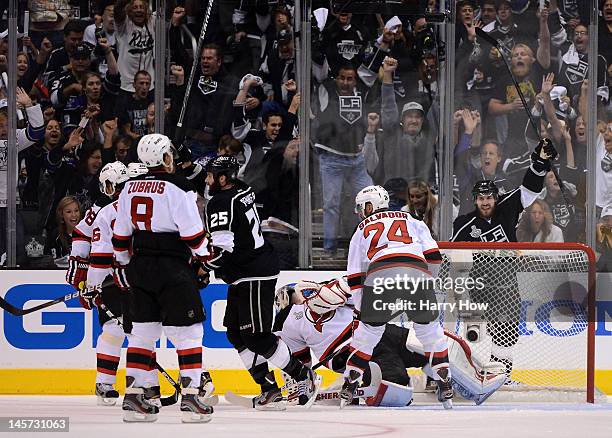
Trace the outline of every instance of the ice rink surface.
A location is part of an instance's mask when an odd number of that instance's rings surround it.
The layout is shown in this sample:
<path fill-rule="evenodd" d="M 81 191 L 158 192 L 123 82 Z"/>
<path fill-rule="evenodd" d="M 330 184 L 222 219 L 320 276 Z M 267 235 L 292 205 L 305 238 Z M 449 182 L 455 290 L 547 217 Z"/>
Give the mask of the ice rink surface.
<path fill-rule="evenodd" d="M 400 409 L 353 407 L 341 411 L 335 406 L 315 406 L 307 410 L 295 406 L 283 412 L 258 412 L 227 404 L 221 399 L 209 424 L 181 424 L 178 405 L 163 408 L 155 423 L 123 424 L 120 406 L 108 407 L 97 406 L 94 396 L 0 396 L 0 416 L 69 416 L 70 428 L 69 433 L 0 433 L 0 436 L 37 437 L 41 436 L 92 438 L 190 438 L 233 438 L 238 437 L 261 438 L 311 438 L 411 437 L 452 438 L 505 437 L 612 438 L 612 399 L 605 405 L 535 403 L 501 404 L 491 403 L 480 406 L 457 406 L 451 411 L 445 411 L 441 406 L 419 405 Z"/>

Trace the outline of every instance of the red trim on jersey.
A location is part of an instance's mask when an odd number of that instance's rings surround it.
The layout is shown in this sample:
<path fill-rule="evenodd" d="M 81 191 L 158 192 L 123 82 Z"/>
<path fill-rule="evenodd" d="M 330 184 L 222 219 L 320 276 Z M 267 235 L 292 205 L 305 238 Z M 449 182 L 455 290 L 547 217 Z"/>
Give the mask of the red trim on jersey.
<path fill-rule="evenodd" d="M 442 263 L 442 256 L 438 248 L 433 248 L 423 252 L 424 255 L 427 262 L 431 264 L 438 264 Z"/>
<path fill-rule="evenodd" d="M 327 358 L 330 353 L 336 350 L 338 346 L 344 342 L 352 337 L 352 330 L 353 322 L 351 322 L 329 345 L 323 353 L 320 358 L 320 360 L 324 359 L 329 360 L 325 358 Z"/>
<path fill-rule="evenodd" d="M 368 354 L 354 348 L 353 346 L 349 347 L 349 352 L 353 354 L 361 359 L 366 361 L 370 361 L 371 359 L 371 355 Z"/>
<path fill-rule="evenodd" d="M 183 240 L 191 240 L 196 238 L 206 233 L 203 230 L 193 235 L 189 236 L 181 236 L 180 239 Z"/>
<path fill-rule="evenodd" d="M 100 353 L 97 353 L 97 358 L 98 358 L 114 362 L 119 363 L 120 359 L 119 357 L 115 356 L 108 355 Z"/>
<path fill-rule="evenodd" d="M 429 275 L 431 275 L 430 271 L 421 267 L 410 263 L 402 262 L 397 262 L 393 263 L 385 263 L 384 265 L 380 266 L 368 271 L 368 276 L 374 273 L 382 270 L 389 269 L 397 267 L 408 267 L 413 268 Z"/>
<path fill-rule="evenodd" d="M 197 354 L 202 352 L 202 347 L 193 347 L 195 348 L 176 350 L 176 351 L 179 356 L 181 356 L 193 354 Z"/>
<path fill-rule="evenodd" d="M 423 262 L 426 262 L 426 259 L 420 256 L 410 253 L 394 253 L 392 254 L 384 255 L 376 259 L 371 262 L 372 263 L 378 262 L 389 258 L 404 256 L 405 257 L 409 257 L 417 259 Z"/>
<path fill-rule="evenodd" d="M 428 357 L 434 356 L 432 357 L 436 358 L 440 358 L 447 357 L 448 355 L 448 349 L 445 349 L 445 350 L 437 352 L 424 352 L 424 355 Z"/>
<path fill-rule="evenodd" d="M 150 371 L 150 369 L 149 365 L 147 365 L 135 362 L 127 362 L 126 364 L 126 368 L 133 368 L 140 369 L 146 371 Z"/>

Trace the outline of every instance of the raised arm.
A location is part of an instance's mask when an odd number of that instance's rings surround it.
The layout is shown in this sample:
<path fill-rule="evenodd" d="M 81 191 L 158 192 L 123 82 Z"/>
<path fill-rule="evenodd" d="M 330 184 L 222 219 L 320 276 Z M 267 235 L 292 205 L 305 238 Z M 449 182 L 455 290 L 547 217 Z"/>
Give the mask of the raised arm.
<path fill-rule="evenodd" d="M 545 7 L 539 11 L 539 34 L 538 36 L 539 40 L 537 52 L 536 56 L 539 63 L 544 69 L 550 68 L 550 48 L 551 40 L 550 31 L 548 26 L 549 8 Z"/>

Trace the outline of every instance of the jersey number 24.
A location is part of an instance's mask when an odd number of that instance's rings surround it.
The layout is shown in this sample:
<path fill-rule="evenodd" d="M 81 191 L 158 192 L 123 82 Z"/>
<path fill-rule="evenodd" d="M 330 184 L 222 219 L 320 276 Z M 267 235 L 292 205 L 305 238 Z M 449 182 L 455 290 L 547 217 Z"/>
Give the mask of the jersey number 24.
<path fill-rule="evenodd" d="M 379 242 L 385 230 L 385 224 L 381 222 L 374 222 L 364 227 L 364 237 L 367 239 L 371 233 L 374 233 L 367 254 L 368 258 L 372 259 L 376 253 L 388 247 L 388 243 L 385 243 L 379 246 Z M 400 242 L 405 244 L 409 244 L 413 241 L 408 232 L 407 225 L 404 220 L 393 220 L 386 235 L 387 241 L 394 242 Z"/>

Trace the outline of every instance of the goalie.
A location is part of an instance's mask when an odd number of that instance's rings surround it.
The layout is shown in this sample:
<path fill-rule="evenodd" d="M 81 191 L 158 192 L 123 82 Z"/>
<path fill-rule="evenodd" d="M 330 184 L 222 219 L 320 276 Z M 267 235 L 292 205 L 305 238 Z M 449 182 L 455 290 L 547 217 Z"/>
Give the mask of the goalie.
<path fill-rule="evenodd" d="M 326 284 L 307 281 L 286 285 L 276 290 L 275 303 L 280 310 L 275 319 L 274 331 L 289 347 L 294 355 L 308 365 L 311 360 L 311 351 L 329 369 L 343 374 L 349 354 L 349 346 L 353 332 L 359 322 L 355 320 L 350 298 L 350 288 L 342 277 Z M 409 329 L 392 324 L 386 324 L 383 336 L 373 353 L 371 361 L 378 365 L 366 370 L 362 388 L 376 386 L 367 391 L 358 391 L 358 395 L 367 397 L 366 404 L 373 406 L 401 407 L 412 403 L 413 388 L 406 368 L 422 368 L 425 373 L 431 376 L 431 368 L 420 343 L 409 336 Z M 445 332 L 449 342 L 449 355 L 453 389 L 463 397 L 480 405 L 507 380 L 501 363 L 497 368 L 493 363 L 487 364 L 487 370 L 473 360 L 469 346 L 460 336 Z M 382 381 L 375 378 L 378 366 L 382 372 Z"/>

